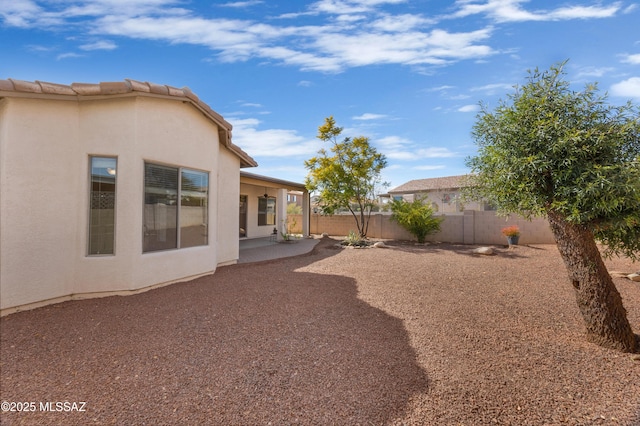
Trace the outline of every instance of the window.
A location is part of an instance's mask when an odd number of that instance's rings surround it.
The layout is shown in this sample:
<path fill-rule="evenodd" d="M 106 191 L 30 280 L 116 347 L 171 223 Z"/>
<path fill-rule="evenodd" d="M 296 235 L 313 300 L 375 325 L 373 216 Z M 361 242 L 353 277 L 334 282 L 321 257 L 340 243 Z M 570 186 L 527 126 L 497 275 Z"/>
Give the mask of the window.
<path fill-rule="evenodd" d="M 90 202 L 89 217 L 88 250 L 88 255 L 101 255 L 114 254 L 115 250 L 115 210 L 116 190 L 117 158 L 101 157 L 90 157 L 90 192 L 89 196 Z"/>
<path fill-rule="evenodd" d="M 181 172 L 181 195 L 180 218 L 180 248 L 204 245 L 208 244 L 208 228 L 207 224 L 208 220 L 208 173 L 183 169 Z"/>
<path fill-rule="evenodd" d="M 145 163 L 144 204 L 144 224 L 143 251 L 147 252 L 204 245 L 208 245 L 208 173 L 204 172 L 149 163 Z"/>
<path fill-rule="evenodd" d="M 275 217 L 276 199 L 273 197 L 264 198 L 263 196 L 258 199 L 258 226 L 275 225 Z"/>

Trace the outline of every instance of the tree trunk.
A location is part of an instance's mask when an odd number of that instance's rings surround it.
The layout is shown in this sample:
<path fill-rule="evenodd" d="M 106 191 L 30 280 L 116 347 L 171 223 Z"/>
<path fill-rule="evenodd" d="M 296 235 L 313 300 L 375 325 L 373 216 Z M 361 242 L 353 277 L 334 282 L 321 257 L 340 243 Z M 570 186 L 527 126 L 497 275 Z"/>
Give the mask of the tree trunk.
<path fill-rule="evenodd" d="M 569 276 L 575 291 L 578 306 L 585 322 L 588 340 L 601 346 L 626 352 L 633 352 L 637 350 L 637 341 L 629 323 L 621 297 L 614 284 L 607 270 L 597 246 L 593 235 L 587 226 L 568 223 L 564 216 L 554 211 L 549 211 L 548 218 L 560 253 L 568 270 Z"/>

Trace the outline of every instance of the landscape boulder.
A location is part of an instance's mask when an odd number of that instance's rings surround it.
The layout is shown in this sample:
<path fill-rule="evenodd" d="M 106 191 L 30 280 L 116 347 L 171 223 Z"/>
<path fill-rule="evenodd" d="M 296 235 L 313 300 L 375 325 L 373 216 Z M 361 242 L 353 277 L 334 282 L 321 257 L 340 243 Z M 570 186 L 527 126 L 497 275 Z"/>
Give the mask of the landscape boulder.
<path fill-rule="evenodd" d="M 473 250 L 474 255 L 475 254 L 486 255 L 492 255 L 495 253 L 494 252 L 493 248 L 489 247 L 480 247 Z"/>

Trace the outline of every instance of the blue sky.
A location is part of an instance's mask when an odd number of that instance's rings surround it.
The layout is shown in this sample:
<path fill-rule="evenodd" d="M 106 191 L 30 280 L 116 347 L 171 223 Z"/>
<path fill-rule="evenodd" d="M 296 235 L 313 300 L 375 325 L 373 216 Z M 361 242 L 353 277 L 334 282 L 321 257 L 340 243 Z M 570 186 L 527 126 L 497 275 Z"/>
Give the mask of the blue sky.
<path fill-rule="evenodd" d="M 323 144 L 315 136 L 325 117 L 333 115 L 346 136 L 364 136 L 389 159 L 382 176 L 394 187 L 409 180 L 467 173 L 465 158 L 476 153 L 471 131 L 481 100 L 491 108 L 513 91 L 514 85 L 526 83 L 527 70 L 537 67 L 544 69 L 568 59 L 567 78 L 579 89 L 594 81 L 614 105 L 631 100 L 640 104 L 640 4 L 630 1 L 423 0 L 213 1 L 187 0 L 0 0 L 0 78 L 47 81 L 56 83 L 120 81 L 126 78 L 189 88 L 234 126 L 233 140 L 254 158 L 260 166 L 247 171 L 303 183 L 306 172 L 303 162 L 314 155 Z"/>

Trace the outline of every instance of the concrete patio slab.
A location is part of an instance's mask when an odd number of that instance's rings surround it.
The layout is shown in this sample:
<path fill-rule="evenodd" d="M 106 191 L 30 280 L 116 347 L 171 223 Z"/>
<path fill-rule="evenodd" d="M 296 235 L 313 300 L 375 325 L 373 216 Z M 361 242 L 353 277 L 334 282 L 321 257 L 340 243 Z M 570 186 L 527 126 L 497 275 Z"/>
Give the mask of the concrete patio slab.
<path fill-rule="evenodd" d="M 239 255 L 238 263 L 250 263 L 289 257 L 309 253 L 320 240 L 312 238 L 305 238 L 291 242 L 273 242 L 270 237 L 252 239 L 240 240 Z"/>

